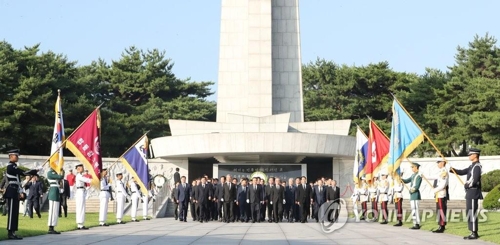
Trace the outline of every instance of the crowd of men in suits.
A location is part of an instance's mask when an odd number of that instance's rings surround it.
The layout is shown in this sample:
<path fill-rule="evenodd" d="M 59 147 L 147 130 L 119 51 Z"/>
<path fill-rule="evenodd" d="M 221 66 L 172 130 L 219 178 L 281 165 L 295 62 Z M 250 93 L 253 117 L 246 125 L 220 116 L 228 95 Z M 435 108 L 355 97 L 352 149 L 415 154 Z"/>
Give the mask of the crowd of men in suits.
<path fill-rule="evenodd" d="M 337 211 L 341 192 L 335 180 L 322 178 L 313 183 L 308 184 L 305 176 L 287 179 L 288 181 L 273 177 L 269 177 L 267 182 L 259 177 L 236 179 L 229 175 L 211 179 L 206 175 L 198 179 L 193 180 L 191 184 L 186 183 L 186 177 L 182 176 L 173 189 L 171 197 L 174 203 L 174 218 L 186 223 L 189 208 L 192 220 L 201 222 L 216 221 L 228 223 L 233 222 L 265 222 L 267 213 L 267 222 L 287 222 L 291 223 L 296 222 L 306 223 L 309 217 L 319 222 L 321 216 L 320 207 L 327 202 L 335 203 Z M 335 216 L 338 217 L 338 210 Z"/>

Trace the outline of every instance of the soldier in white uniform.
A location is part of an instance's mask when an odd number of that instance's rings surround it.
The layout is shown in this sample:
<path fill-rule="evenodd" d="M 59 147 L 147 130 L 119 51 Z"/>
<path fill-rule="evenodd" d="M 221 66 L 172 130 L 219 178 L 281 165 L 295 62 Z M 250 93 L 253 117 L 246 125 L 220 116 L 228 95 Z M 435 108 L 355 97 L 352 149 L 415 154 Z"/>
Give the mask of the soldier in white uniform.
<path fill-rule="evenodd" d="M 402 205 L 403 201 L 403 196 L 402 192 L 404 188 L 404 185 L 401 180 L 399 175 L 395 174 L 394 177 L 392 191 L 392 197 L 395 205 L 397 217 L 397 223 L 393 226 L 402 226 L 403 214 L 403 209 Z"/>
<path fill-rule="evenodd" d="M 359 199 L 359 183 L 355 183 L 355 184 L 352 196 L 351 195 L 351 199 L 353 206 L 353 210 L 355 217 L 356 221 L 360 220 L 359 219 L 358 205 Z"/>
<path fill-rule="evenodd" d="M 376 176 L 371 186 L 368 188 L 370 201 L 372 205 L 372 220 L 374 221 L 378 221 L 379 214 L 378 211 L 378 181 Z"/>
<path fill-rule="evenodd" d="M 88 228 L 84 226 L 85 218 L 86 195 L 86 189 L 85 184 L 91 182 L 91 179 L 87 178 L 83 176 L 83 164 L 78 164 L 80 165 L 76 165 L 76 168 L 77 174 L 75 178 L 75 192 L 76 214 L 76 220 L 77 226 L 79 230 L 87 230 Z"/>
<path fill-rule="evenodd" d="M 380 223 L 383 224 L 387 224 L 388 222 L 388 210 L 387 206 L 389 199 L 388 197 L 389 193 L 389 182 L 387 179 L 387 173 L 381 173 L 381 178 L 378 184 L 378 187 L 379 201 L 381 204 L 381 208 L 383 220 L 384 221 Z"/>
<path fill-rule="evenodd" d="M 125 202 L 127 194 L 124 182 L 122 180 L 123 176 L 122 173 L 117 173 L 116 176 L 117 177 L 116 186 L 115 191 L 116 189 L 116 197 L 117 209 L 116 213 L 117 223 L 120 224 L 126 223 L 122 221 L 124 209 Z"/>
<path fill-rule="evenodd" d="M 447 201 L 449 196 L 447 190 L 449 178 L 448 172 L 445 167 L 446 161 L 441 158 L 437 159 L 438 169 L 436 174 L 426 178 L 430 180 L 434 180 L 433 187 L 434 187 L 432 191 L 435 195 L 436 201 L 436 206 L 437 220 L 439 227 L 431 232 L 436 233 L 443 233 L 445 229 L 446 223 Z"/>
<path fill-rule="evenodd" d="M 107 221 L 107 216 L 109 199 L 111 195 L 109 190 L 111 186 L 109 182 L 108 173 L 107 169 L 103 169 L 102 172 L 102 176 L 100 182 L 100 192 L 99 197 L 100 201 L 100 205 L 99 220 L 100 226 L 107 226 L 109 225 L 105 222 Z"/>
<path fill-rule="evenodd" d="M 139 187 L 136 180 L 132 177 L 129 183 L 131 191 L 131 200 L 132 204 L 131 211 L 131 220 L 134 222 L 138 222 L 140 221 L 136 219 L 137 213 L 138 204 L 140 196 L 139 189 Z"/>
<path fill-rule="evenodd" d="M 142 195 L 142 210 L 143 220 L 149 220 L 148 215 L 148 200 L 150 195 L 150 191 L 148 189 L 148 195 Z"/>
<path fill-rule="evenodd" d="M 360 186 L 358 190 L 360 204 L 361 204 L 362 213 L 360 219 L 360 220 L 364 220 L 366 219 L 367 211 L 367 202 L 369 198 L 368 186 L 365 179 L 363 178 Z"/>

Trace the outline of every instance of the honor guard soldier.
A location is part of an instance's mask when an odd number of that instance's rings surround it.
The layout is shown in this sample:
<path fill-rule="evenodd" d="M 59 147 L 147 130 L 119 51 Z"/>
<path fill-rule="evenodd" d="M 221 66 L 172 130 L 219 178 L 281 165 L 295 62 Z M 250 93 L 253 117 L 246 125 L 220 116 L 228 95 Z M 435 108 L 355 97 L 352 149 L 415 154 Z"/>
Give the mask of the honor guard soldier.
<path fill-rule="evenodd" d="M 78 230 L 87 230 L 88 228 L 84 226 L 85 219 L 86 197 L 87 196 L 86 189 L 86 184 L 90 183 L 91 179 L 84 177 L 83 173 L 84 169 L 83 164 L 79 164 L 75 166 L 77 173 L 75 180 L 75 188 L 76 188 L 75 192 L 76 214 L 76 221 Z"/>
<path fill-rule="evenodd" d="M 131 191 L 131 200 L 132 204 L 131 211 L 131 218 L 132 222 L 138 222 L 140 221 L 136 219 L 138 206 L 140 195 L 139 190 L 141 189 L 140 188 L 137 182 L 134 177 L 132 177 L 129 183 Z"/>
<path fill-rule="evenodd" d="M 387 205 L 389 200 L 388 196 L 389 192 L 389 182 L 387 179 L 387 173 L 381 173 L 381 178 L 378 184 L 379 201 L 381 204 L 381 209 L 383 218 L 383 222 L 380 223 L 383 224 L 387 224 L 388 222 L 388 210 Z"/>
<path fill-rule="evenodd" d="M 482 167 L 479 161 L 479 158 L 481 150 L 473 148 L 470 148 L 468 153 L 469 159 L 472 163 L 468 168 L 460 170 L 451 167 L 450 172 L 455 171 L 459 175 L 467 175 L 467 179 L 464 186 L 466 193 L 466 206 L 468 221 L 468 227 L 471 232 L 469 236 L 464 237 L 465 240 L 473 240 L 479 238 L 478 231 L 478 219 L 477 215 L 478 205 L 478 200 L 483 198 L 481 190 L 481 179 Z"/>
<path fill-rule="evenodd" d="M 416 230 L 420 229 L 419 203 L 419 200 L 421 200 L 420 189 L 419 191 L 422 180 L 422 178 L 419 172 L 419 170 L 420 164 L 416 163 L 412 163 L 412 169 L 413 173 L 411 177 L 407 179 L 403 179 L 401 180 L 405 183 L 410 183 L 410 204 L 412 212 L 413 225 L 414 226 L 409 229 L 413 229 Z"/>
<path fill-rule="evenodd" d="M 436 202 L 437 220 L 439 225 L 438 229 L 431 231 L 434 233 L 443 233 L 445 229 L 446 223 L 447 201 L 449 199 L 448 190 L 448 186 L 449 176 L 447 171 L 445 167 L 446 161 L 442 159 L 438 159 L 437 162 L 439 170 L 435 176 L 428 177 L 429 180 L 434 180 L 433 189 L 433 193 L 435 194 Z"/>
<path fill-rule="evenodd" d="M 126 223 L 122 221 L 125 203 L 127 194 L 125 185 L 123 181 L 122 182 L 123 174 L 121 173 L 117 173 L 116 176 L 117 179 L 116 184 L 116 202 L 117 208 L 116 213 L 117 223 L 120 224 L 124 224 Z"/>
<path fill-rule="evenodd" d="M 26 176 L 36 174 L 37 170 L 31 170 L 27 172 L 23 171 L 17 167 L 17 163 L 19 156 L 19 149 L 15 149 L 8 152 L 9 158 L 9 164 L 8 164 L 5 176 L 7 179 L 7 184 L 4 196 L 6 203 L 4 204 L 8 206 L 8 217 L 7 221 L 8 239 L 19 240 L 23 238 L 17 236 L 15 233 L 18 229 L 19 207 L 19 203 L 20 199 L 24 200 L 25 197 L 21 186 L 20 180 L 20 176 Z"/>
<path fill-rule="evenodd" d="M 109 200 L 111 196 L 110 189 L 111 186 L 109 182 L 108 172 L 107 169 L 102 169 L 101 175 L 100 186 L 100 191 L 99 196 L 100 202 L 99 221 L 99 225 L 102 226 L 110 226 L 105 222 L 107 221 L 107 217 Z"/>
<path fill-rule="evenodd" d="M 351 199 L 353 206 L 353 210 L 355 217 L 356 221 L 360 220 L 359 219 L 359 213 L 358 208 L 359 198 L 360 200 L 359 195 L 360 183 L 358 182 L 356 182 L 354 188 L 353 193 L 351 197 Z"/>
<path fill-rule="evenodd" d="M 399 175 L 395 175 L 393 180 L 392 197 L 395 205 L 397 216 L 397 220 L 398 222 L 393 226 L 402 226 L 403 213 L 403 209 L 402 205 L 403 201 L 403 195 L 402 193 L 404 186 Z"/>
<path fill-rule="evenodd" d="M 366 219 L 367 211 L 367 204 L 369 197 L 368 186 L 364 177 L 362 177 L 361 185 L 359 189 L 358 188 L 359 200 L 361 204 L 362 213 L 361 214 L 360 220 L 364 220 Z"/>
<path fill-rule="evenodd" d="M 49 201 L 48 225 L 49 227 L 48 234 L 61 234 L 55 230 L 54 227 L 57 226 L 60 206 L 61 197 L 60 192 L 60 182 L 64 177 L 64 170 L 61 170 L 59 175 L 52 167 L 47 173 L 47 179 L 49 183 L 48 199 Z"/>
<path fill-rule="evenodd" d="M 379 214 L 378 211 L 378 181 L 376 176 L 371 186 L 369 187 L 368 192 L 369 190 L 369 195 L 370 201 L 372 205 L 372 216 L 373 214 L 372 220 L 374 221 L 378 221 Z"/>

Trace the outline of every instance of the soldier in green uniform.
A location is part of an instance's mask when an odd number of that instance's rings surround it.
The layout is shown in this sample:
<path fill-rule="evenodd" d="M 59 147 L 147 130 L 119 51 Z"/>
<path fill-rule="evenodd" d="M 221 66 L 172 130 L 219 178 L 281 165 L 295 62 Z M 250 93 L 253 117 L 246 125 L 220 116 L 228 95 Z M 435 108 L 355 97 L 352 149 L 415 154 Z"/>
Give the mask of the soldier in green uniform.
<path fill-rule="evenodd" d="M 401 179 L 405 183 L 411 183 L 410 186 L 410 204 L 412 212 L 413 225 L 414 226 L 409 229 L 413 229 L 416 230 L 420 229 L 419 205 L 419 200 L 421 200 L 420 190 L 419 190 L 422 180 L 422 178 L 419 172 L 419 167 L 421 166 L 417 163 L 412 163 L 412 171 L 413 173 L 411 177 L 406 179 Z"/>
<path fill-rule="evenodd" d="M 58 220 L 60 205 L 60 182 L 64 177 L 64 171 L 62 168 L 59 175 L 52 167 L 47 174 L 47 179 L 49 183 L 48 199 L 49 201 L 48 225 L 49 227 L 48 234 L 61 234 L 58 232 L 53 228 L 57 225 Z"/>

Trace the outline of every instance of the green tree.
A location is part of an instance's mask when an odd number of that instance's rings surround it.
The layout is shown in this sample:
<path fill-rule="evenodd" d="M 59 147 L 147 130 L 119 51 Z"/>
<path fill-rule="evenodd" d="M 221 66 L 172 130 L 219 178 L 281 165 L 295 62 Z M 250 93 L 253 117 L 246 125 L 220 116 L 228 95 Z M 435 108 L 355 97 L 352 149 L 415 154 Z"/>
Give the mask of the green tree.
<path fill-rule="evenodd" d="M 500 51 L 496 44 L 496 39 L 487 34 L 483 37 L 475 36 L 473 41 L 469 43 L 468 48 L 458 47 L 454 65 L 450 69 L 450 79 L 444 84 L 443 88 L 435 90 L 436 100 L 429 104 L 427 118 L 434 128 L 435 135 L 442 151 L 447 152 L 451 155 L 463 155 L 468 145 L 474 145 L 482 148 L 484 154 L 498 154 L 500 150 L 500 126 L 499 119 L 500 101 L 497 96 L 500 91 Z M 457 153 L 455 149 L 462 145 L 462 151 Z"/>

